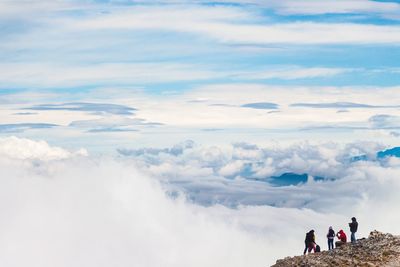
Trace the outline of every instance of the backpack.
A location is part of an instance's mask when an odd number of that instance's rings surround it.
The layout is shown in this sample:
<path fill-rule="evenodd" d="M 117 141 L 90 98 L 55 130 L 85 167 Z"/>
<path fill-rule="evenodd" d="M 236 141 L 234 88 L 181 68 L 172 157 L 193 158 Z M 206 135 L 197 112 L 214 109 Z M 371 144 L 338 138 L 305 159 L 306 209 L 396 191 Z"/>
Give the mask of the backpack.
<path fill-rule="evenodd" d="M 315 253 L 316 252 L 321 252 L 321 249 L 319 245 L 316 245 Z"/>

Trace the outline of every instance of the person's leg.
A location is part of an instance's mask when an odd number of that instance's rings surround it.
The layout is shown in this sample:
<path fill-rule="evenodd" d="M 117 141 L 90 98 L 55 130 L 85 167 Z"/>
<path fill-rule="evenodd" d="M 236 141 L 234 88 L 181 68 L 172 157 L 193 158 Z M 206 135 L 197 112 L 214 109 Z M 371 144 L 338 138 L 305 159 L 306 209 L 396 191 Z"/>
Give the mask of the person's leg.
<path fill-rule="evenodd" d="M 312 250 L 315 254 L 315 252 L 316 247 L 315 243 L 310 243 L 308 249 L 308 253 L 311 253 Z"/>
<path fill-rule="evenodd" d="M 356 241 L 355 234 L 353 231 L 351 234 L 351 243 L 355 243 Z"/>
<path fill-rule="evenodd" d="M 308 247 L 307 243 L 305 241 L 305 248 L 303 254 L 304 256 L 306 254 Z"/>
<path fill-rule="evenodd" d="M 333 249 L 333 239 L 328 239 L 328 250 L 329 250 Z"/>
<path fill-rule="evenodd" d="M 336 241 L 335 243 L 335 247 L 337 248 L 343 245 L 345 243 L 343 242 L 339 240 L 340 241 Z"/>

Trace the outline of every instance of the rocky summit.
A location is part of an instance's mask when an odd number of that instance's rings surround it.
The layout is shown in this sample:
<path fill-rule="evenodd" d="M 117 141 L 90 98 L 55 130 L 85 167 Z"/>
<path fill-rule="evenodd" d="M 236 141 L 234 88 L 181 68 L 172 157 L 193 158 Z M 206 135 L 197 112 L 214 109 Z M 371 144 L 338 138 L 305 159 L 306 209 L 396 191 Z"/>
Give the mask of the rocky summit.
<path fill-rule="evenodd" d="M 347 243 L 339 248 L 336 248 L 330 251 L 324 251 L 317 253 L 313 253 L 302 256 L 289 257 L 279 260 L 272 267 L 322 267 L 335 266 L 374 267 L 372 266 L 381 267 L 400 267 L 400 236 L 395 236 L 390 234 L 386 234 L 376 231 L 370 233 L 368 238 L 359 239 L 356 244 Z"/>

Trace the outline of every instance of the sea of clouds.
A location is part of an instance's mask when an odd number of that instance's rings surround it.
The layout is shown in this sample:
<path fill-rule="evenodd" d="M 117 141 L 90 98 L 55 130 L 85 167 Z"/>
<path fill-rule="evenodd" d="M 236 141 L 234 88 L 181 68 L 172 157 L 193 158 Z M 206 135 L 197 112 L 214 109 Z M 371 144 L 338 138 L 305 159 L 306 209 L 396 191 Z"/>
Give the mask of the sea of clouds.
<path fill-rule="evenodd" d="M 221 147 L 206 147 L 189 142 L 165 149 L 145 148 L 141 150 L 119 149 L 119 156 L 92 156 L 84 149 L 73 151 L 51 146 L 45 142 L 12 137 L 0 139 L 0 238 L 0 266 L 268 266 L 279 258 L 302 253 L 305 232 L 312 228 L 316 230 L 317 242 L 326 247 L 324 236 L 329 226 L 346 230 L 350 217 L 356 216 L 360 224 L 358 236 L 365 236 L 373 229 L 399 234 L 400 215 L 396 212 L 400 197 L 400 159 L 392 157 L 377 160 L 374 153 L 385 146 L 371 143 L 357 143 L 344 145 L 332 144 L 315 145 L 304 143 L 293 146 L 261 148 L 255 145 L 243 144 Z M 277 187 L 268 183 L 268 177 L 286 172 L 305 173 L 310 175 L 305 184 Z M 356 155 L 369 155 L 370 161 L 351 161 Z M 328 179 L 315 181 L 312 176 L 320 176 Z M 213 201 L 205 201 L 208 196 Z"/>

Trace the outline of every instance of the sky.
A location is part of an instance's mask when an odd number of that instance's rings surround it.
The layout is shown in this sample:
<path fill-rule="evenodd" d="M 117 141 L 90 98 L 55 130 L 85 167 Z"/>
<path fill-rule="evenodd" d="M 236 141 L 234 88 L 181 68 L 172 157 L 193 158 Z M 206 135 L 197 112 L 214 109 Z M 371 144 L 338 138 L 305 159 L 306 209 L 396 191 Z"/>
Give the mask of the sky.
<path fill-rule="evenodd" d="M 285 143 L 306 140 L 331 141 L 333 132 L 338 142 L 348 142 L 356 140 L 383 140 L 387 144 L 396 144 L 399 132 L 399 64 L 400 50 L 399 3 L 388 1 L 294 1 L 207 1 L 2 1 L 0 15 L 0 71 L 1 135 L 13 135 L 44 140 L 73 149 L 83 146 L 93 151 L 113 153 L 115 147 L 170 146 L 185 140 L 194 140 L 202 143 L 265 142 L 272 140 Z"/>
<path fill-rule="evenodd" d="M 0 244 L 11 255 L 0 262 L 7 266 L 89 266 L 129 266 L 136 260 L 143 266 L 266 266 L 280 257 L 297 254 L 302 250 L 304 233 L 313 227 L 321 234 L 330 226 L 345 228 L 347 220 L 355 215 L 365 222 L 359 233 L 363 235 L 376 228 L 400 234 L 396 227 L 400 220 L 393 212 L 400 186 L 396 179 L 400 171 L 398 155 L 378 156 L 377 152 L 400 146 L 400 2 L 363 0 L 222 0 L 218 1 L 182 0 L 137 1 L 133 0 L 2 0 L 0 4 L 0 162 L 3 211 Z M 369 211 L 381 205 L 385 206 L 372 219 Z M 109 243 L 99 240 L 98 235 L 104 232 Z M 34 241 L 40 241 L 43 248 L 32 249 Z M 164 252 L 153 258 L 152 247 Z M 10 247 L 10 233 L 19 234 Z M 77 244 L 83 234 L 86 238 L 80 248 Z M 18 253 L 27 256 L 12 262 Z M 276 242 L 287 249 L 272 248 Z M 81 252 L 92 246 L 86 255 Z"/>

